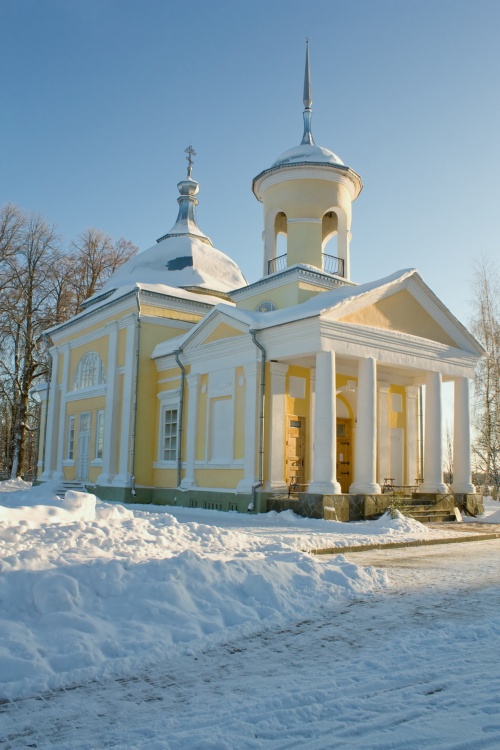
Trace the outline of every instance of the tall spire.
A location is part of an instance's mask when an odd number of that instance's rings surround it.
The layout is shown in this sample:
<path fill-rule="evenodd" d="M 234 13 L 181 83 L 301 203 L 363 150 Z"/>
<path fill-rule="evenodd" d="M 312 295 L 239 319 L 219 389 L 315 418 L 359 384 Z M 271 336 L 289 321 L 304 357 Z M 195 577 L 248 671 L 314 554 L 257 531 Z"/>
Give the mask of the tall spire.
<path fill-rule="evenodd" d="M 311 92 L 311 86 L 309 60 L 309 40 L 307 36 L 306 41 L 306 59 L 305 64 L 304 87 L 303 101 L 305 109 L 303 114 L 304 122 L 304 132 L 301 144 L 306 144 L 315 145 L 312 134 L 311 127 L 312 112 L 311 107 L 312 103 Z"/>

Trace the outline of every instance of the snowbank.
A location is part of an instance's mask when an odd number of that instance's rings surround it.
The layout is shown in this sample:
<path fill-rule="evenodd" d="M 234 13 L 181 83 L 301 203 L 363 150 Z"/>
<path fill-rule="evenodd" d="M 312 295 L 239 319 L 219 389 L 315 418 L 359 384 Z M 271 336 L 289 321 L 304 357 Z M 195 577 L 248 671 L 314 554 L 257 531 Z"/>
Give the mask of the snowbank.
<path fill-rule="evenodd" d="M 374 523 L 346 524 L 298 518 L 291 511 L 255 516 L 186 509 L 120 505 L 100 502 L 93 495 L 71 491 L 59 498 L 52 483 L 28 490 L 21 484 L 14 493 L 1 486 L 0 531 L 0 698 L 10 698 L 38 694 L 44 691 L 107 676 L 133 673 L 175 652 L 196 650 L 212 642 L 242 636 L 290 619 L 297 619 L 338 599 L 362 596 L 388 585 L 384 573 L 347 562 L 342 556 L 320 561 L 302 551 L 313 547 L 341 545 L 398 537 L 406 538 L 433 533 L 413 520 L 385 517 Z"/>

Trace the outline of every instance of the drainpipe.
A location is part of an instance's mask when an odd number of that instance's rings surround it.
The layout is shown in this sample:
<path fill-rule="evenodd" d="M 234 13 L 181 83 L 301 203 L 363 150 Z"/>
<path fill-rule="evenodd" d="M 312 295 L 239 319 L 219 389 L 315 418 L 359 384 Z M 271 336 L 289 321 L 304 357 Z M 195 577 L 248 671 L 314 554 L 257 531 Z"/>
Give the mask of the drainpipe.
<path fill-rule="evenodd" d="M 181 481 L 182 457 L 182 446 L 183 424 L 184 398 L 184 391 L 186 372 L 185 368 L 178 356 L 183 352 L 182 347 L 174 351 L 174 356 L 177 364 L 181 372 L 180 397 L 179 406 L 179 417 L 178 440 L 177 463 L 177 487 L 180 487 Z"/>
<path fill-rule="evenodd" d="M 136 325 L 137 334 L 136 339 L 135 383 L 134 392 L 133 417 L 131 448 L 131 494 L 134 498 L 137 495 L 135 487 L 135 466 L 136 444 L 137 413 L 138 405 L 139 364 L 140 358 L 140 338 L 141 328 L 140 317 L 141 313 L 140 300 L 140 288 L 137 289 L 136 298 L 138 311 Z"/>
<path fill-rule="evenodd" d="M 257 341 L 255 330 L 250 330 L 249 332 L 255 345 L 260 351 L 262 356 L 261 359 L 260 397 L 259 412 L 259 461 L 258 482 L 252 485 L 252 492 L 251 501 L 248 507 L 248 511 L 255 511 L 256 490 L 263 486 L 264 466 L 264 411 L 265 389 L 265 379 L 266 351 L 260 342 Z"/>

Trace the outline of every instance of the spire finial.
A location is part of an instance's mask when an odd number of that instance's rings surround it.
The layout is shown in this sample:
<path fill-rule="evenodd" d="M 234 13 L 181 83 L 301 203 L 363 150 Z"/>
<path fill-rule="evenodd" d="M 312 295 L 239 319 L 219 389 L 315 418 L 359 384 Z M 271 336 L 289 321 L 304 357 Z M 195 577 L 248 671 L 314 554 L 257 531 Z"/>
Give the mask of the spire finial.
<path fill-rule="evenodd" d="M 311 92 L 311 86 L 309 60 L 309 38 L 306 36 L 306 58 L 305 65 L 304 86 L 303 101 L 305 109 L 303 114 L 304 120 L 304 132 L 301 144 L 307 144 L 314 145 L 314 142 L 311 130 L 311 124 L 312 112 L 311 107 L 312 103 Z"/>
<path fill-rule="evenodd" d="M 190 144 L 185 150 L 185 151 L 188 155 L 186 158 L 188 162 L 187 177 L 191 178 L 192 169 L 193 163 L 192 156 L 196 156 L 196 153 L 194 149 Z"/>
<path fill-rule="evenodd" d="M 306 60 L 305 65 L 304 88 L 304 95 L 303 102 L 305 108 L 310 109 L 312 104 L 311 91 L 311 86 L 309 64 L 309 39 L 310 38 L 306 37 Z"/>

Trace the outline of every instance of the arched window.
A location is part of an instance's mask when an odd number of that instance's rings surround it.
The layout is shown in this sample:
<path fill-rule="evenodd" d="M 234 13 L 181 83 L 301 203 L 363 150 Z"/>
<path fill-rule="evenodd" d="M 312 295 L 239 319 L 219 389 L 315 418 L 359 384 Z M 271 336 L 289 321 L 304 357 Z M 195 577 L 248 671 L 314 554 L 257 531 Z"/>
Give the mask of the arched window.
<path fill-rule="evenodd" d="M 95 386 L 106 384 L 106 374 L 102 360 L 96 352 L 89 352 L 82 357 L 78 365 L 73 382 L 73 390 L 78 390 Z"/>
<path fill-rule="evenodd" d="M 277 307 L 273 302 L 269 301 L 263 301 L 255 308 L 257 312 L 268 312 L 272 311 L 277 310 Z"/>

